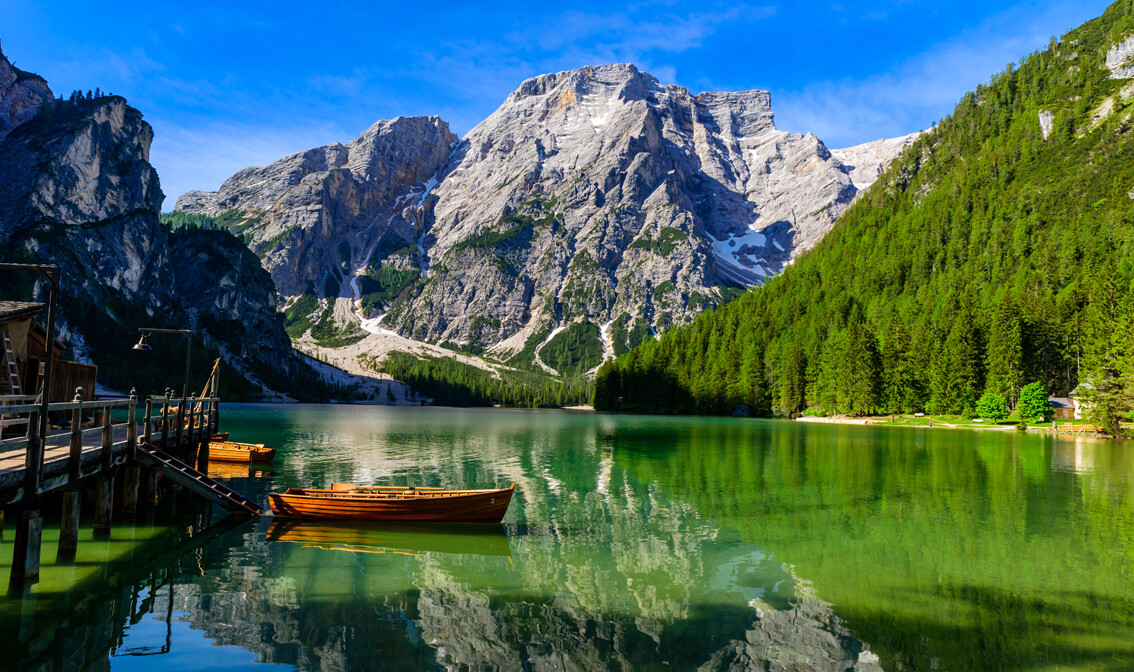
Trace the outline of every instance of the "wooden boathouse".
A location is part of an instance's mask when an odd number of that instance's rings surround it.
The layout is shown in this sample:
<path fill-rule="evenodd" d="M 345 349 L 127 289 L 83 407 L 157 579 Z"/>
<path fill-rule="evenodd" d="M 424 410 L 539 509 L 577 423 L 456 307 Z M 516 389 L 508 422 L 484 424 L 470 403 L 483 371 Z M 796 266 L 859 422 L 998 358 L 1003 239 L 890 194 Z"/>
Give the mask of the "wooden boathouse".
<path fill-rule="evenodd" d="M 261 507 L 205 475 L 210 439 L 219 432 L 220 405 L 216 375 L 212 376 L 201 396 L 189 396 L 184 389 L 178 399 L 167 389 L 165 394 L 139 399 L 134 391 L 124 398 L 94 399 L 94 366 L 53 361 L 59 351 L 53 339 L 58 268 L 0 264 L 7 269 L 33 269 L 51 280 L 51 298 L 45 331 L 31 320 L 46 307 L 42 304 L 5 302 L 0 308 L 0 346 L 8 394 L 0 395 L 0 522 L 15 525 L 15 535 L 9 591 L 38 581 L 44 509 L 48 506 L 60 506 L 60 534 L 56 556 L 63 561 L 74 559 L 78 541 L 80 504 L 84 488 L 95 490 L 93 526 L 96 534 L 108 534 L 118 501 L 121 514 L 132 516 L 142 507 L 153 506 L 167 489 L 179 486 L 230 510 L 258 516 Z M 26 394 L 20 381 L 29 379 L 38 367 L 38 394 Z M 33 342 L 22 338 L 42 332 L 43 348 L 37 353 Z M 60 388 L 77 380 L 88 383 L 84 386 Z"/>

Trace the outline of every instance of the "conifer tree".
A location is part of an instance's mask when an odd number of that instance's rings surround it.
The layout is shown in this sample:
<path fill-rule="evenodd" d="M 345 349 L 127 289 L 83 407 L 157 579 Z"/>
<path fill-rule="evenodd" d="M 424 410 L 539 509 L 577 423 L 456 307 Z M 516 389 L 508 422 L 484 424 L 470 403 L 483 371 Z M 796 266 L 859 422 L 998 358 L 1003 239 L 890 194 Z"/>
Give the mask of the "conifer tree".
<path fill-rule="evenodd" d="M 1128 413 L 1127 396 L 1123 386 L 1123 363 L 1127 361 L 1130 344 L 1120 338 L 1117 327 L 1124 324 L 1123 304 L 1117 281 L 1117 273 L 1113 263 L 1107 263 L 1096 270 L 1090 292 L 1090 302 L 1085 312 L 1083 334 L 1083 352 L 1080 376 L 1081 383 L 1077 391 L 1087 417 L 1103 430 L 1115 435 L 1118 431 L 1120 420 Z"/>
<path fill-rule="evenodd" d="M 803 358 L 802 347 L 798 340 L 792 340 L 788 347 L 787 352 L 781 364 L 779 404 L 781 413 L 790 417 L 796 416 L 804 408 L 805 372 L 805 363 Z"/>
<path fill-rule="evenodd" d="M 914 357 L 909 339 L 900 319 L 895 316 L 891 318 L 882 355 L 883 379 L 882 405 L 888 413 L 907 413 L 921 408 L 917 392 L 918 382 Z"/>
<path fill-rule="evenodd" d="M 993 314 L 989 327 L 988 347 L 985 360 L 987 372 L 985 390 L 990 393 L 1002 395 L 1010 408 L 1015 406 L 1021 379 L 1023 356 L 1021 316 L 1014 300 L 1010 294 L 1006 294 L 999 303 Z"/>
<path fill-rule="evenodd" d="M 822 348 L 816 385 L 818 393 L 816 403 L 825 413 L 838 414 L 842 410 L 839 403 L 840 399 L 839 382 L 839 362 L 843 353 L 843 332 L 838 330 L 832 330 Z"/>
<path fill-rule="evenodd" d="M 862 321 L 857 321 L 848 328 L 842 357 L 839 368 L 839 376 L 840 406 L 847 412 L 857 415 L 872 413 L 877 409 L 879 397 L 881 365 L 875 338 L 870 329 Z"/>

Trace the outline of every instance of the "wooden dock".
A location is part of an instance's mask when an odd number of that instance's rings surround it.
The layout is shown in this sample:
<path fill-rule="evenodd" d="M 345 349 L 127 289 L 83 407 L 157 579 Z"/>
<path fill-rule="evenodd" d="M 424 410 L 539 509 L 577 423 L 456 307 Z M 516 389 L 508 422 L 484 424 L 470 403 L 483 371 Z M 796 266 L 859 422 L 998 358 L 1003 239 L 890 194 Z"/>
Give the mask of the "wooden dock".
<path fill-rule="evenodd" d="M 147 397 L 142 418 L 138 420 L 138 402 L 134 392 L 127 398 L 84 401 L 80 388 L 71 402 L 48 404 L 49 432 L 44 439 L 39 436 L 41 404 L 0 406 L 3 416 L 26 419 L 27 435 L 0 441 L 0 507 L 16 529 L 10 588 L 38 579 L 43 505 L 48 496 L 62 494 L 62 514 L 58 555 L 61 559 L 74 558 L 78 535 L 81 488 L 93 481 L 96 487 L 94 525 L 95 533 L 109 531 L 114 512 L 117 474 L 123 472 L 118 487 L 121 514 L 132 515 L 138 511 L 142 491 L 148 499 L 144 506 L 153 506 L 159 495 L 159 475 L 229 510 L 257 515 L 260 507 L 203 474 L 210 438 L 219 432 L 219 398 L 215 396 L 176 399 L 168 395 Z"/>

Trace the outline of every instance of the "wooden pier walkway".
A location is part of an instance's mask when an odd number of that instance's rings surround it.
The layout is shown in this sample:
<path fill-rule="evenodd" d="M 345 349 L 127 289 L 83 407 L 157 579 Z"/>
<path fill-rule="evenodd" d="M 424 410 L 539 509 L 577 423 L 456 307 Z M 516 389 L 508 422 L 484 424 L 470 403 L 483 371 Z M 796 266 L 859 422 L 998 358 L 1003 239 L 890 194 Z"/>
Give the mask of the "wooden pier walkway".
<path fill-rule="evenodd" d="M 109 531 L 115 500 L 115 477 L 120 471 L 125 473 L 119 484 L 121 512 L 130 516 L 138 512 L 140 492 L 145 491 L 150 506 L 158 500 L 159 475 L 229 510 L 257 515 L 261 507 L 203 474 L 210 438 L 219 432 L 219 398 L 215 396 L 176 399 L 168 395 L 146 398 L 144 416 L 138 420 L 138 403 L 133 390 L 128 398 L 83 401 L 81 388 L 72 402 L 48 404 L 49 431 L 44 441 L 38 436 L 43 405 L 33 404 L 0 406 L 0 415 L 26 420 L 27 435 L 0 440 L 0 504 L 5 514 L 14 513 L 16 532 L 10 587 L 38 579 L 43 498 L 62 493 L 62 513 L 58 557 L 74 557 L 78 535 L 81 488 L 92 478 L 96 486 L 94 524 L 95 531 Z"/>

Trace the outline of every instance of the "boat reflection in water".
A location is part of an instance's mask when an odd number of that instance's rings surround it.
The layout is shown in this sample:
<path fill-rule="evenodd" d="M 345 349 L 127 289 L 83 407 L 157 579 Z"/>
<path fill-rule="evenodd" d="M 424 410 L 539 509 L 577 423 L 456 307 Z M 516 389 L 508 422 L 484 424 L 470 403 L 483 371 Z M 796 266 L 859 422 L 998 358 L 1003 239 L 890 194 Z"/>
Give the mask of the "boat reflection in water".
<path fill-rule="evenodd" d="M 242 463 L 210 460 L 208 463 L 207 474 L 211 479 L 254 478 L 261 478 L 275 474 L 274 466 L 269 463 Z"/>
<path fill-rule="evenodd" d="M 314 521 L 295 519 L 272 519 L 266 536 L 269 541 L 298 543 L 307 548 L 365 553 L 396 553 L 408 555 L 447 554 L 502 556 L 512 560 L 508 538 L 501 525 L 455 524 L 410 525 L 352 521 Z"/>

